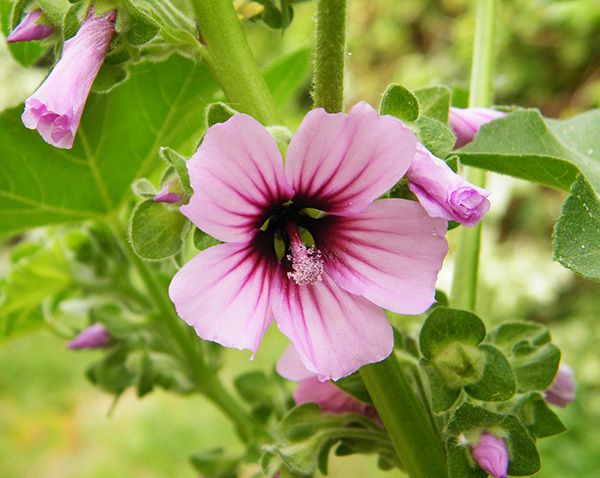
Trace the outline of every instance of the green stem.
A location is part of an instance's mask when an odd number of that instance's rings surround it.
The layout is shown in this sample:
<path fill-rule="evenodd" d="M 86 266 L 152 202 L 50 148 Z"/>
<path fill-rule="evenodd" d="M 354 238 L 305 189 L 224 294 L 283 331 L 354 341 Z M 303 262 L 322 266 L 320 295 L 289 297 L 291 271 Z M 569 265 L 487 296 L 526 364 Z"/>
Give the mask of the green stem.
<path fill-rule="evenodd" d="M 447 478 L 445 452 L 437 432 L 422 401 L 419 399 L 401 367 L 394 353 L 384 361 L 366 366 L 360 370 L 361 376 L 365 384 L 407 473 L 412 478 Z"/>
<path fill-rule="evenodd" d="M 493 100 L 493 74 L 496 28 L 497 0 L 478 0 L 477 15 L 471 75 L 469 107 L 487 107 L 491 105 Z M 451 295 L 451 303 L 453 307 L 475 311 L 481 237 L 481 224 L 471 228 L 463 228 L 459 237 Z M 485 170 L 472 168 L 464 168 L 463 174 L 468 181 L 481 187 L 485 187 L 486 175 Z"/>
<path fill-rule="evenodd" d="M 192 0 L 200 31 L 201 39 L 207 45 L 203 58 L 219 83 L 233 108 L 251 115 L 264 124 L 271 125 L 278 123 L 278 117 L 274 100 L 266 84 L 250 48 L 231 0 Z"/>
<path fill-rule="evenodd" d="M 314 70 L 313 93 L 314 107 L 322 107 L 328 112 L 333 113 L 343 111 L 344 89 L 345 46 L 346 30 L 346 0 L 319 0 L 317 13 L 316 44 L 314 58 Z"/>
<path fill-rule="evenodd" d="M 199 347 L 199 339 L 189 332 L 183 322 L 177 315 L 169 298 L 166 287 L 163 287 L 145 262 L 137 256 L 128 243 L 125 229 L 118 219 L 111 219 L 109 224 L 119 242 L 124 253 L 139 275 L 150 297 L 159 313 L 160 320 L 159 325 L 163 327 L 175 344 L 175 351 L 178 355 L 181 362 L 188 370 L 193 379 L 198 391 L 204 395 L 220 409 L 223 413 L 233 421 L 242 439 L 248 441 L 255 437 L 266 434 L 261 428 L 226 390 L 213 372 L 206 364 L 203 356 Z"/>

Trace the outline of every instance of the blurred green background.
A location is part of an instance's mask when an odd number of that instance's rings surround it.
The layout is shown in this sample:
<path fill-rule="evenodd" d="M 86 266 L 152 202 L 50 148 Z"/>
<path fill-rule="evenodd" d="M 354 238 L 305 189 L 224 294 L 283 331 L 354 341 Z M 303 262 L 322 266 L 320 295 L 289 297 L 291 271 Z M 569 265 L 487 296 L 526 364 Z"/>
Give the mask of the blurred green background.
<path fill-rule="evenodd" d="M 192 452 L 221 445 L 233 450 L 239 445 L 228 422 L 206 401 L 199 397 L 183 398 L 157 391 L 140 401 L 128 392 L 109 415 L 113 399 L 92 387 L 83 376 L 86 365 L 99 357 L 95 352 L 68 352 L 64 341 L 45 331 L 0 344 L 0 478 L 195 477 L 187 459 Z M 565 194 L 495 175 L 490 180 L 492 210 L 485 226 L 479 313 L 489 325 L 507 319 L 529 319 L 549 325 L 566 361 L 574 368 L 578 385 L 576 402 L 559 413 L 571 431 L 542 443 L 543 469 L 537 476 L 545 478 L 600 478 L 600 285 L 579 279 L 551 260 L 551 232 Z M 496 79 L 496 103 L 537 106 L 548 116 L 561 117 L 600 105 L 600 5 L 597 0 L 565 1 L 535 0 L 501 1 Z M 412 88 L 444 83 L 455 89 L 459 104 L 468 84 L 473 21 L 472 3 L 465 0 L 353 0 L 349 1 L 348 105 L 363 98 L 376 105 L 387 83 L 398 82 Z M 256 23 L 247 26 L 253 48 L 263 64 L 283 53 L 311 43 L 315 2 L 298 4 L 293 23 L 283 36 Z M 0 107 L 21 103 L 44 75 L 44 70 L 25 70 L 11 61 L 3 41 L 0 46 Z M 259 367 L 269 370 L 286 344 L 281 335 L 271 329 L 255 361 L 249 362 L 247 353 L 228 351 L 225 375 L 229 380 L 237 373 Z M 379 473 L 371 456 L 333 460 L 330 477 L 399 476 L 398 472 Z M 309 106 L 309 81 L 287 110 L 287 123 L 294 126 Z M 440 287 L 448 291 L 452 270 L 451 255 L 440 277 Z M 0 274 L 5 268 L 0 248 Z M 415 322 L 398 326 L 415 327 Z"/>

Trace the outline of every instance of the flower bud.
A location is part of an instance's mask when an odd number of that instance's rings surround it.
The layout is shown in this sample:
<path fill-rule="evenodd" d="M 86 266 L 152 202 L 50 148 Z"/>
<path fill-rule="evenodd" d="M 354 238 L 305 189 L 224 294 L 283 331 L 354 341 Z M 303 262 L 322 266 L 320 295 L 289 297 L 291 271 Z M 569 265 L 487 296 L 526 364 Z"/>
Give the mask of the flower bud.
<path fill-rule="evenodd" d="M 460 108 L 450 107 L 449 123 L 457 138 L 455 147 L 459 148 L 472 141 L 482 125 L 487 123 L 493 120 L 506 115 L 506 113 L 486 108 Z"/>
<path fill-rule="evenodd" d="M 73 349 L 90 349 L 107 347 L 111 340 L 111 336 L 107 329 L 102 325 L 97 323 L 88 327 L 81 332 L 72 340 L 68 344 L 68 348 Z"/>
<path fill-rule="evenodd" d="M 445 162 L 435 156 L 422 145 L 418 143 L 416 154 L 410 165 L 406 175 L 409 182 L 409 188 L 417 197 L 422 206 L 431 217 L 437 217 L 458 222 L 466 226 L 474 226 L 480 221 L 490 207 L 487 197 L 490 193 L 466 181 L 459 175 L 453 172 Z"/>
<path fill-rule="evenodd" d="M 70 149 L 73 145 L 75 135 L 78 129 L 83 110 L 93 83 L 103 63 L 115 31 L 115 12 L 110 12 L 102 16 L 96 16 L 93 7 L 76 35 L 64 43 L 62 57 L 36 92 L 26 100 L 22 120 L 25 126 L 30 129 L 36 129 L 47 143 L 59 148 Z"/>
<path fill-rule="evenodd" d="M 41 40 L 48 37 L 56 30 L 50 25 L 39 22 L 43 12 L 39 10 L 35 10 L 28 13 L 8 36 L 6 41 L 10 43 L 21 42 L 36 40 Z"/>
<path fill-rule="evenodd" d="M 546 391 L 545 398 L 547 402 L 563 408 L 575 399 L 575 383 L 573 371 L 568 365 L 561 363 L 556 376 L 552 384 Z"/>
<path fill-rule="evenodd" d="M 472 447 L 472 456 L 480 467 L 491 476 L 495 478 L 507 478 L 507 473 L 509 461 L 508 449 L 504 440 L 490 433 L 485 432 L 480 438 L 478 443 Z"/>
<path fill-rule="evenodd" d="M 172 181 L 164 186 L 159 193 L 154 196 L 153 201 L 156 202 L 168 203 L 172 204 L 181 202 L 184 198 L 183 194 L 177 191 L 177 185 L 175 181 Z"/>

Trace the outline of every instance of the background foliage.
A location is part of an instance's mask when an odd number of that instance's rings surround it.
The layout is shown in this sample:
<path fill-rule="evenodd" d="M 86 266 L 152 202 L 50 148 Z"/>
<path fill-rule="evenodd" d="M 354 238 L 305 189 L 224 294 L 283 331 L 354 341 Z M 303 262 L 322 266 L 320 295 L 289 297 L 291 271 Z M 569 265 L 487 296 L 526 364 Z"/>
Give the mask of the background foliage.
<path fill-rule="evenodd" d="M 187 457 L 198 449 L 224 445 L 235 451 L 236 439 L 223 418 L 201 397 L 181 398 L 158 391 L 139 402 L 132 394 L 123 396 L 110 415 L 111 400 L 84 380 L 84 370 L 98 355 L 64 350 L 64 339 L 44 331 L 27 337 L 10 339 L 0 350 L 0 475 L 7 478 L 132 476 L 137 477 L 195 476 Z M 566 362 L 573 366 L 578 382 L 578 400 L 559 414 L 571 431 L 541 445 L 544 465 L 539 477 L 596 478 L 600 473 L 600 430 L 592 425 L 600 422 L 600 358 L 596 350 L 600 332 L 600 286 L 578 278 L 552 260 L 551 233 L 567 194 L 495 175 L 490 184 L 493 208 L 485 227 L 480 313 L 492 329 L 495 320 L 526 319 L 549 325 Z M 540 107 L 546 116 L 563 117 L 600 105 L 600 12 L 595 1 L 514 0 L 502 3 L 499 34 L 500 45 L 497 66 L 496 103 Z M 394 82 L 413 88 L 442 83 L 455 87 L 457 104 L 468 80 L 473 22 L 466 0 L 423 1 L 417 0 L 355 0 L 349 3 L 349 104 L 363 98 L 376 105 L 387 83 Z M 303 48 L 310 43 L 315 4 L 311 2 L 296 5 L 294 20 L 281 38 L 281 31 L 269 31 L 261 24 L 248 24 L 251 43 L 262 64 L 269 64 L 282 54 Z M 0 43 L 0 107 L 17 106 L 43 76 L 45 69 L 24 70 L 7 57 L 5 42 Z M 279 334 L 269 334 L 255 362 L 250 364 L 245 353 L 228 350 L 224 353 L 230 375 L 257 368 L 269 371 L 285 344 Z M 301 76 L 304 69 L 277 71 L 277 63 L 272 68 L 280 84 L 275 93 L 289 125 L 295 126 L 310 103 L 308 96 L 308 77 L 299 90 L 286 91 L 284 72 Z M 331 476 L 380 476 L 372 457 L 352 457 L 332 461 Z M 185 131 L 176 130 L 155 144 L 186 143 Z M 3 277 L 12 243 L 5 242 L 0 250 L 0 271 Z M 449 290 L 451 257 L 441 280 L 442 289 Z M 43 162 L 43 158 L 11 158 L 16 166 L 26 167 L 27 161 Z M 137 145 L 135 151 L 142 163 L 150 145 Z M 206 102 L 213 99 L 214 91 L 207 82 Z M 185 118 L 173 118 L 182 125 L 190 124 Z M 68 287 L 69 283 L 57 281 L 52 285 Z M 76 158 L 88 152 L 72 150 Z M 10 224 L 0 224 L 0 229 L 9 230 Z"/>

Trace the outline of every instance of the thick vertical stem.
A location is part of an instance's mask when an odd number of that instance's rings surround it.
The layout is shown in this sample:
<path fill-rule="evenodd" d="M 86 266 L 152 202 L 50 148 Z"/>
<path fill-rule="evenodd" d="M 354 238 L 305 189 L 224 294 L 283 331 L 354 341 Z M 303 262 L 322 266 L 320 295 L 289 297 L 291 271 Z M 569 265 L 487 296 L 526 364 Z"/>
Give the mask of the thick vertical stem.
<path fill-rule="evenodd" d="M 226 95 L 233 108 L 251 115 L 261 122 L 266 125 L 276 124 L 278 119 L 274 100 L 262 76 L 258 66 L 249 46 L 231 0 L 193 0 L 193 4 L 197 18 L 201 37 L 206 46 L 206 51 L 204 58 Z"/>
<path fill-rule="evenodd" d="M 400 366 L 393 352 L 385 361 L 363 367 L 360 372 L 364 382 L 406 471 L 411 478 L 447 478 L 445 451 L 423 402 L 419 399 L 405 373 Z"/>
<path fill-rule="evenodd" d="M 490 106 L 493 100 L 493 74 L 496 28 L 497 0 L 478 0 L 476 26 L 471 75 L 469 103 L 469 107 L 485 107 Z M 481 224 L 471 228 L 463 228 L 460 234 L 456 258 L 451 297 L 451 303 L 453 307 L 475 311 L 481 237 Z M 464 175 L 468 181 L 479 186 L 485 186 L 486 174 L 484 170 L 471 168 L 464 168 Z"/>
<path fill-rule="evenodd" d="M 316 41 L 314 60 L 313 98 L 315 107 L 323 107 L 326 111 L 331 113 L 343 111 L 344 89 L 344 84 L 346 21 L 346 0 L 319 0 L 317 16 Z"/>

